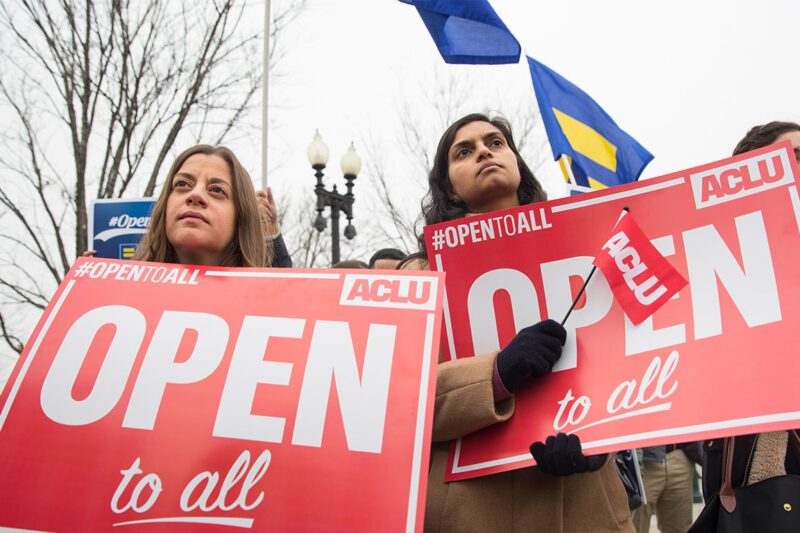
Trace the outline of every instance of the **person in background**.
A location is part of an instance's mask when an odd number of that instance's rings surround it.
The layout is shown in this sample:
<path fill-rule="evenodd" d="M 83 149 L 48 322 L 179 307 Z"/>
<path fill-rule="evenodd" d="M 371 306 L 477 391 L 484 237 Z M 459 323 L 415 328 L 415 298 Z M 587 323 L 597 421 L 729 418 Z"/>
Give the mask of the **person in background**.
<path fill-rule="evenodd" d="M 177 157 L 170 168 L 152 212 L 150 224 L 137 249 L 134 260 L 170 263 L 231 267 L 262 267 L 272 261 L 272 249 L 266 244 L 264 222 L 250 177 L 231 150 L 221 146 L 197 145 L 187 149 Z"/>
<path fill-rule="evenodd" d="M 392 248 L 385 248 L 375 252 L 369 261 L 369 268 L 374 269 L 396 269 L 401 262 L 408 255 L 398 249 Z"/>
<path fill-rule="evenodd" d="M 800 464 L 788 448 L 788 431 L 775 431 L 764 433 L 736 436 L 735 439 L 731 479 L 734 488 L 755 483 L 770 477 L 787 474 L 800 475 Z M 733 156 L 785 140 L 791 141 L 798 164 L 800 164 L 800 125 L 792 122 L 774 121 L 750 129 L 733 151 Z M 721 489 L 723 438 L 706 440 L 703 444 L 702 482 L 703 496 L 706 503 Z"/>
<path fill-rule="evenodd" d="M 266 239 L 271 242 L 274 253 L 274 260 L 269 264 L 264 266 L 270 266 L 286 268 L 291 268 L 293 264 L 292 260 L 280 231 L 279 222 L 278 211 L 270 186 L 266 191 L 260 190 L 256 193 L 259 200 L 260 211 L 265 222 L 266 226 Z"/>
<path fill-rule="evenodd" d="M 701 442 L 694 442 L 655 446 L 642 448 L 642 475 L 647 503 L 633 511 L 633 518 L 637 533 L 648 533 L 650 529 L 651 516 L 655 512 L 657 518 L 658 528 L 661 533 L 684 533 L 692 525 L 693 485 L 694 463 L 701 464 Z"/>
<path fill-rule="evenodd" d="M 359 269 L 367 269 L 370 267 L 362 261 L 358 260 L 342 260 L 332 265 L 331 268 L 336 268 Z"/>
<path fill-rule="evenodd" d="M 744 138 L 741 139 L 734 150 L 733 155 L 737 155 L 779 142 L 787 140 L 791 141 L 796 160 L 800 165 L 800 125 L 793 122 L 773 121 L 766 124 L 755 126 L 748 131 Z"/>
<path fill-rule="evenodd" d="M 501 424 L 514 414 L 514 393 L 547 379 L 554 363 L 559 359 L 566 336 L 566 330 L 552 319 L 522 328 L 503 350 L 445 362 L 438 363 L 431 453 L 424 523 L 425 532 L 494 532 L 601 533 L 634 531 L 626 494 L 609 454 L 590 456 L 583 455 L 578 436 L 560 433 L 530 447 L 536 466 L 446 484 L 444 478 L 450 445 L 454 440 L 495 424 Z M 471 213 L 484 213 L 545 200 L 546 194 L 517 151 L 508 122 L 481 114 L 470 114 L 454 122 L 441 137 L 429 177 L 429 191 L 421 206 L 426 225 L 459 219 Z M 419 250 L 400 265 L 401 269 L 428 270 L 424 235 L 419 235 Z"/>

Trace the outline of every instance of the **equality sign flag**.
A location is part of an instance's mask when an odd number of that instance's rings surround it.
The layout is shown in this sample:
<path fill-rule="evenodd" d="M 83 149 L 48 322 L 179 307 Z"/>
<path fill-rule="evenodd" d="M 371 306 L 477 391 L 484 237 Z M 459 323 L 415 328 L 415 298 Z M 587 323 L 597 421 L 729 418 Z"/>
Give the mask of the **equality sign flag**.
<path fill-rule="evenodd" d="M 623 210 L 622 215 L 615 225 L 609 238 L 595 258 L 593 262 L 603 273 L 615 297 L 633 324 L 638 324 L 653 313 L 665 303 L 687 283 L 647 238 L 627 210 Z"/>
<path fill-rule="evenodd" d="M 567 343 L 552 373 L 515 392 L 515 413 L 509 420 L 461 437 L 453 444 L 447 479 L 460 479 L 532 465 L 528 445 L 560 431 L 578 434 L 587 453 L 600 453 L 630 448 L 764 431 L 800 427 L 800 397 L 797 393 L 800 308 L 800 202 L 797 165 L 788 142 L 681 172 L 585 194 L 472 217 L 424 228 L 431 268 L 447 273 L 443 341 L 445 360 L 490 352 L 506 345 L 518 330 L 547 317 L 561 321 L 591 270 L 592 261 L 624 206 L 629 206 L 644 234 L 689 284 L 637 326 L 626 317 L 602 272 L 596 272 L 586 287 L 585 300 L 566 320 Z"/>
<path fill-rule="evenodd" d="M 155 203 L 155 198 L 145 198 L 129 199 L 116 198 L 112 199 L 98 199 L 93 201 L 89 210 L 88 225 L 88 249 L 93 249 L 97 251 L 96 257 L 119 259 L 132 259 L 135 253 L 137 245 L 146 231 L 150 221 L 150 214 Z"/>
<path fill-rule="evenodd" d="M 599 189 L 636 181 L 647 164 L 654 157 L 631 136 L 621 129 L 609 115 L 584 91 L 543 64 L 526 55 L 538 104 L 555 160 L 566 154 L 577 186 L 571 190 L 586 188 Z"/>
<path fill-rule="evenodd" d="M 422 531 L 443 281 L 442 274 L 335 270 L 233 269 L 81 258 L 74 264 L 39 323 L 0 398 L 0 529 L 55 532 L 116 531 L 348 531 Z"/>

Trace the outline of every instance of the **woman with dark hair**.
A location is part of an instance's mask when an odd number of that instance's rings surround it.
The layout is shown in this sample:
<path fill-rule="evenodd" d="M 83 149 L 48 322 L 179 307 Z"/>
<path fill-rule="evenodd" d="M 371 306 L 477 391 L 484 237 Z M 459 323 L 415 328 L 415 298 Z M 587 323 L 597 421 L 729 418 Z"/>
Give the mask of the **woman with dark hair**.
<path fill-rule="evenodd" d="M 425 531 L 458 532 L 603 532 L 634 531 L 624 488 L 608 455 L 584 457 L 578 436 L 561 433 L 530 445 L 537 466 L 445 484 L 444 475 L 451 441 L 510 418 L 514 411 L 514 392 L 546 378 L 559 357 L 567 335 L 565 329 L 552 319 L 521 329 L 504 349 L 494 352 L 438 364 L 431 455 L 425 516 Z M 476 213 L 484 213 L 545 200 L 546 194 L 519 154 L 508 123 L 502 119 L 473 114 L 460 118 L 446 130 L 439 143 L 429 178 L 429 191 L 423 202 L 425 224 L 454 220 Z M 428 269 L 424 238 L 419 236 L 419 251 L 408 259 L 400 268 Z"/>
<path fill-rule="evenodd" d="M 733 156 L 785 140 L 790 140 L 793 146 L 796 159 L 800 165 L 800 125 L 793 122 L 777 121 L 773 121 L 766 124 L 754 126 L 747 133 L 739 142 L 733 152 Z"/>
<path fill-rule="evenodd" d="M 440 139 L 434 159 L 433 167 L 429 175 L 429 190 L 422 203 L 422 214 L 426 225 L 459 219 L 473 212 L 459 195 L 454 195 L 453 185 L 449 177 L 449 150 L 453 145 L 457 132 L 461 127 L 474 122 L 485 122 L 490 124 L 500 132 L 515 158 L 520 179 L 516 192 L 518 206 L 546 200 L 546 194 L 532 172 L 521 157 L 513 140 L 510 124 L 504 118 L 496 117 L 491 119 L 484 114 L 474 113 L 462 117 L 449 126 Z M 418 235 L 419 252 L 414 256 L 428 259 L 423 234 Z"/>
<path fill-rule="evenodd" d="M 224 146 L 196 145 L 182 152 L 173 163 L 152 212 L 150 225 L 138 247 L 134 259 L 144 261 L 236 267 L 262 267 L 271 261 L 272 251 L 265 242 L 265 221 L 260 211 L 259 202 L 249 176 L 232 151 Z"/>

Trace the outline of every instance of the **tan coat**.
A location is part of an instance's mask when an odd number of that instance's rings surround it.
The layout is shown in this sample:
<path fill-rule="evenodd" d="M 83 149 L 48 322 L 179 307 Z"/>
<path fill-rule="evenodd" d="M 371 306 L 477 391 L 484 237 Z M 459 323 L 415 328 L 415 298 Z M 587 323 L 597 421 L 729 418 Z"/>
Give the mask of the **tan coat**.
<path fill-rule="evenodd" d="M 431 455 L 425 515 L 425 531 L 448 533 L 493 532 L 595 533 L 616 532 L 634 532 L 626 494 L 610 459 L 596 472 L 560 477 L 551 476 L 531 467 L 445 484 L 444 476 L 451 441 L 493 424 L 503 422 L 514 414 L 514 398 L 494 403 L 492 379 L 497 352 L 454 361 L 442 362 L 438 365 Z M 404 268 L 426 269 L 426 264 L 417 260 Z"/>

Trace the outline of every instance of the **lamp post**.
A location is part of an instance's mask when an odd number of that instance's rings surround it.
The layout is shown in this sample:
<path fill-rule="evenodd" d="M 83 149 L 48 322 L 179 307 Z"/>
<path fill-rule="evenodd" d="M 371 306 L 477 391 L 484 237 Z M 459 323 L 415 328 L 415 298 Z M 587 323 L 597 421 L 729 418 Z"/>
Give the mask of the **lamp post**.
<path fill-rule="evenodd" d="M 350 241 L 356 234 L 356 230 L 352 224 L 353 212 L 352 208 L 354 200 L 353 189 L 354 183 L 361 166 L 361 160 L 352 144 L 342 158 L 341 167 L 346 183 L 347 192 L 344 194 L 338 193 L 335 183 L 331 192 L 323 186 L 323 172 L 329 157 L 329 150 L 317 131 L 307 151 L 308 158 L 315 173 L 316 178 L 315 193 L 317 197 L 317 216 L 313 225 L 321 233 L 328 225 L 322 214 L 326 207 L 330 207 L 331 211 L 332 247 L 332 264 L 339 262 L 339 211 L 345 212 L 348 222 L 344 230 L 344 236 Z"/>

